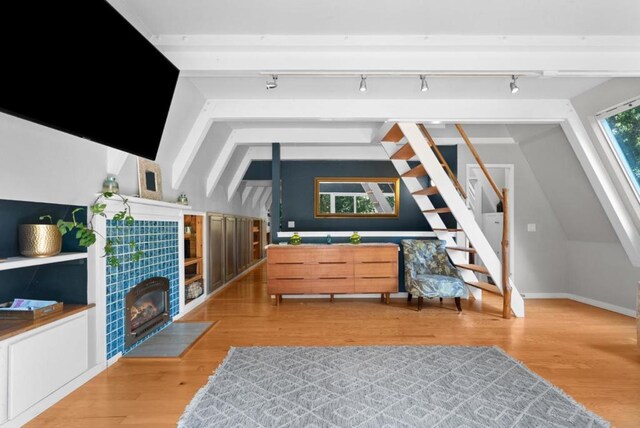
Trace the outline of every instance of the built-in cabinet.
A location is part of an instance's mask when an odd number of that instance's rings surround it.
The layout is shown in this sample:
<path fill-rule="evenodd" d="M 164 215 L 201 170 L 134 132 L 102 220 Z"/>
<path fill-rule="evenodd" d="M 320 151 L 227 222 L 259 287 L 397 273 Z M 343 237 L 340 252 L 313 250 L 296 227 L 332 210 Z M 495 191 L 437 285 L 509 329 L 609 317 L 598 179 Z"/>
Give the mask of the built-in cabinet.
<path fill-rule="evenodd" d="M 224 245 L 225 237 L 224 233 L 225 229 L 224 217 L 221 215 L 211 214 L 209 217 L 209 286 L 207 290 L 207 295 L 223 285 L 225 281 L 224 272 L 224 255 L 225 249 Z"/>
<path fill-rule="evenodd" d="M 185 304 L 187 304 L 203 295 L 206 287 L 204 275 L 204 253 L 203 244 L 204 234 L 203 225 L 204 217 L 200 215 L 184 215 L 184 288 Z"/>
<path fill-rule="evenodd" d="M 210 250 L 209 261 L 209 269 L 211 280 L 211 287 L 209 292 L 213 291 L 234 278 L 264 257 L 264 237 L 265 221 L 255 218 L 212 213 L 209 216 L 209 246 Z"/>
<path fill-rule="evenodd" d="M 55 256 L 39 258 L 24 257 L 19 254 L 18 235 L 18 225 L 24 223 L 37 223 L 40 216 L 50 215 L 55 219 L 70 219 L 70 213 L 80 208 L 85 208 L 78 215 L 78 220 L 86 222 L 86 207 L 20 201 L 0 200 L 0 216 L 3 222 L 0 241 L 0 302 L 7 302 L 17 298 L 52 300 L 64 303 L 62 311 L 35 320 L 19 319 L 0 319 L 0 426 L 21 426 L 45 409 L 70 392 L 81 382 L 89 379 L 94 368 L 98 366 L 100 359 L 94 352 L 96 310 L 88 291 L 87 254 L 86 249 L 79 247 L 74 232 L 63 236 L 62 252 Z"/>

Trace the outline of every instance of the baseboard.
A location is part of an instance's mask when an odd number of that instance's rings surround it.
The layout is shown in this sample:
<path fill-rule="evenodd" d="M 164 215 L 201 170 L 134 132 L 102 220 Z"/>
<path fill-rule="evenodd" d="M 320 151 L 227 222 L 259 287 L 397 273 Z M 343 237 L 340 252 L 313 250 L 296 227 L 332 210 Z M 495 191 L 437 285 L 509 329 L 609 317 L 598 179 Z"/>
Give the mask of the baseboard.
<path fill-rule="evenodd" d="M 111 366 L 121 358 L 123 354 L 121 353 L 123 352 L 118 352 L 118 353 L 109 359 L 106 363 L 106 367 L 110 367 Z"/>
<path fill-rule="evenodd" d="M 600 301 L 576 295 L 570 293 L 570 299 L 578 302 L 597 307 L 624 315 L 629 316 L 635 318 L 637 314 L 635 310 L 630 309 Z"/>
<path fill-rule="evenodd" d="M 635 318 L 637 314 L 635 310 L 630 309 L 615 305 L 600 301 L 569 293 L 525 293 L 525 299 L 568 299 L 592 306 L 607 310 Z"/>
<path fill-rule="evenodd" d="M 532 299 L 570 299 L 571 294 L 565 293 L 522 293 L 522 294 L 525 299 L 525 300 Z"/>
<path fill-rule="evenodd" d="M 266 257 L 265 257 L 254 264 L 245 270 L 229 281 L 224 284 L 220 287 L 212 292 L 206 297 L 204 301 L 208 300 L 221 292 L 236 281 L 242 278 L 266 261 Z"/>
<path fill-rule="evenodd" d="M 104 363 L 95 366 L 76 378 L 69 382 L 22 413 L 11 420 L 2 425 L 3 428 L 16 427 L 21 427 L 36 417 L 93 378 L 103 371 L 107 367 Z"/>
<path fill-rule="evenodd" d="M 188 306 L 188 309 L 176 315 L 173 319 L 174 322 L 178 320 L 196 308 L 204 303 L 208 300 L 221 292 L 225 289 L 230 285 L 236 281 L 247 275 L 247 274 L 266 261 L 266 258 L 263 258 L 255 263 L 249 267 L 232 279 L 200 300 L 201 297 L 192 302 L 185 306 L 185 310 Z"/>

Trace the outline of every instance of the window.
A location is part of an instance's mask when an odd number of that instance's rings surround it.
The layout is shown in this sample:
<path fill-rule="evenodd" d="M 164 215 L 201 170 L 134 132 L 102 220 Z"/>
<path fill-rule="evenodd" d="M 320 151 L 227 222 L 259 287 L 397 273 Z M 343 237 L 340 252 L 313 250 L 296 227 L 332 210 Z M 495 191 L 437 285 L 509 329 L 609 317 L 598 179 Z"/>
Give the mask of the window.
<path fill-rule="evenodd" d="M 640 202 L 640 98 L 602 113 L 597 116 L 600 125 L 618 161 L 635 193 L 636 197 Z"/>

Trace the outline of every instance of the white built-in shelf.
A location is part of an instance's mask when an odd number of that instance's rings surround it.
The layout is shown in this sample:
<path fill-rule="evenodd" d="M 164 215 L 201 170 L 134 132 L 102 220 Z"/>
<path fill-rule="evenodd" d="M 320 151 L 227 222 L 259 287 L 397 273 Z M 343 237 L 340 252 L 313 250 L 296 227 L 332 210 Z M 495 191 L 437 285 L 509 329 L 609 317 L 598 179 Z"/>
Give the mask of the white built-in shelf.
<path fill-rule="evenodd" d="M 136 196 L 122 195 L 127 200 L 130 205 L 133 204 L 154 206 L 182 210 L 190 210 L 193 208 L 189 205 L 183 205 L 176 202 L 161 201 L 149 199 L 141 198 Z M 104 198 L 101 202 L 108 201 L 108 202 L 119 203 L 122 201 L 117 195 L 113 197 L 108 199 Z M 96 197 L 100 195 L 101 194 L 96 194 Z"/>
<path fill-rule="evenodd" d="M 35 258 L 25 257 L 11 257 L 4 259 L 0 259 L 0 271 L 20 268 L 64 262 L 73 260 L 86 259 L 88 254 L 85 252 L 69 252 L 67 253 L 61 253 L 55 256 Z"/>

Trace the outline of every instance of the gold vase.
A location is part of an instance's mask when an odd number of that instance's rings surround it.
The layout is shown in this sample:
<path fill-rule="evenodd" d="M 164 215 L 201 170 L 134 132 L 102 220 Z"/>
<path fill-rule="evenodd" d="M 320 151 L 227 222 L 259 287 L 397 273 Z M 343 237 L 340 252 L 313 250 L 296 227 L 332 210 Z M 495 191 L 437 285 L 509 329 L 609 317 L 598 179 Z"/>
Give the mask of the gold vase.
<path fill-rule="evenodd" d="M 20 253 L 26 257 L 48 257 L 56 255 L 61 252 L 62 242 L 62 236 L 56 225 L 28 224 L 23 224 L 19 226 L 19 245 Z"/>

